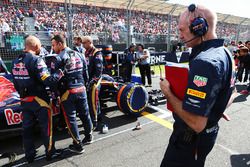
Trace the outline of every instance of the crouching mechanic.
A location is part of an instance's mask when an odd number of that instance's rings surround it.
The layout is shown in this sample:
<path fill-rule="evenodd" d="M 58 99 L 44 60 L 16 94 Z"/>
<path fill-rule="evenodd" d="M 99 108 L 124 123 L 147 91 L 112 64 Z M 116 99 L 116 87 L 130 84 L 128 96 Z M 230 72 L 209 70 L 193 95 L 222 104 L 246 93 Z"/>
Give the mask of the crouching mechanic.
<path fill-rule="evenodd" d="M 87 96 L 85 84 L 88 80 L 88 75 L 86 62 L 84 56 L 78 52 L 74 51 L 67 47 L 65 38 L 59 35 L 55 35 L 52 39 L 52 47 L 56 54 L 57 53 L 60 59 L 58 67 L 64 71 L 64 76 L 61 84 L 64 84 L 60 88 L 62 109 L 69 132 L 73 140 L 73 144 L 69 146 L 70 150 L 77 153 L 83 153 L 84 151 L 83 144 L 91 143 L 93 141 L 92 130 L 93 127 L 89 113 L 89 109 L 87 100 Z M 78 126 L 76 120 L 76 113 L 81 120 L 84 127 L 85 133 L 85 138 L 81 141 L 79 133 Z"/>
<path fill-rule="evenodd" d="M 45 87 L 48 86 L 52 87 L 54 85 L 59 81 L 63 74 L 61 70 L 58 70 L 54 75 L 50 75 L 46 65 L 42 58 L 38 56 L 40 51 L 41 45 L 40 40 L 33 36 L 28 36 L 25 41 L 25 48 L 24 53 L 20 55 L 13 61 L 12 72 L 14 85 L 17 91 L 20 95 L 21 101 L 21 106 L 23 109 L 23 124 L 22 122 L 23 130 L 23 143 L 25 151 L 25 157 L 29 163 L 33 162 L 36 152 L 33 140 L 33 127 L 37 118 L 40 125 L 42 134 L 43 142 L 45 147 L 46 157 L 47 160 L 51 160 L 53 155 L 58 155 L 60 152 L 56 150 L 54 146 L 54 142 L 52 136 L 52 113 L 51 109 L 49 105 L 49 97 L 47 94 Z"/>
<path fill-rule="evenodd" d="M 100 105 L 99 94 L 101 87 L 100 83 L 102 78 L 101 77 L 103 70 L 103 59 L 102 52 L 96 48 L 94 47 L 92 38 L 89 36 L 84 36 L 82 39 L 83 47 L 86 49 L 85 54 L 88 67 L 89 76 L 88 93 L 88 99 L 90 110 L 91 118 L 95 129 L 97 126 L 97 120 L 101 121 L 101 110 Z"/>

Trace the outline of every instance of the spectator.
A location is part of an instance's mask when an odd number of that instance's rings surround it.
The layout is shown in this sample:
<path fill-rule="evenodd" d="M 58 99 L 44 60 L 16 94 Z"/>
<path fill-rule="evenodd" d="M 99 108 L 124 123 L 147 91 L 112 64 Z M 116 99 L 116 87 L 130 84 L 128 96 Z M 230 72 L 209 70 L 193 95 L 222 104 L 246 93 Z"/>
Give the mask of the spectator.
<path fill-rule="evenodd" d="M 230 48 L 228 48 L 231 53 L 232 55 L 233 53 L 233 51 L 237 50 L 237 47 L 235 41 L 231 41 L 231 45 L 228 47 Z"/>
<path fill-rule="evenodd" d="M 250 41 L 246 41 L 245 44 L 245 45 L 249 50 L 250 52 Z"/>
<path fill-rule="evenodd" d="M 5 33 L 10 31 L 10 27 L 8 23 L 5 22 L 5 19 L 1 19 L 0 22 L 0 28 L 1 32 Z"/>
<path fill-rule="evenodd" d="M 248 52 L 248 48 L 246 46 L 242 45 L 240 45 L 239 48 L 239 57 L 238 55 L 239 62 L 239 66 L 237 74 L 237 77 L 240 82 L 242 82 L 244 70 L 245 72 L 244 82 L 246 82 L 246 80 L 245 80 L 247 76 L 245 76 L 249 74 L 248 73 L 246 66 L 247 66 L 248 55 L 247 57 Z"/>
<path fill-rule="evenodd" d="M 74 45 L 73 50 L 74 50 L 80 53 L 85 53 L 85 50 L 83 46 L 82 45 L 82 41 L 81 37 L 74 37 L 73 44 L 74 42 Z"/>
<path fill-rule="evenodd" d="M 250 73 L 250 56 L 248 47 L 247 47 L 243 45 L 241 45 L 239 49 L 240 49 L 240 55 L 241 57 L 240 62 L 241 60 L 244 65 L 245 71 L 246 69 L 246 75 L 248 75 L 244 77 L 249 80 L 247 81 L 249 82 L 246 90 L 241 91 L 240 93 L 246 95 L 248 95 L 250 92 L 250 82 L 248 74 Z M 249 41 L 245 44 L 250 45 L 248 44 L 249 42 Z"/>
<path fill-rule="evenodd" d="M 233 51 L 233 56 L 235 64 L 235 70 L 238 71 L 239 65 L 240 62 L 238 56 L 239 58 L 239 50 L 237 49 Z M 237 79 L 237 78 L 236 77 L 236 79 Z"/>
<path fill-rule="evenodd" d="M 34 27 L 36 31 L 39 31 L 40 29 L 40 23 L 36 20 L 34 24 Z"/>
<path fill-rule="evenodd" d="M 100 43 L 104 43 L 104 37 L 110 41 L 107 42 L 124 43 L 126 39 L 125 33 L 127 32 L 127 27 L 125 27 L 126 14 L 126 10 L 122 9 L 107 8 L 94 6 L 80 5 L 73 4 L 73 28 L 74 36 L 92 35 L 93 34 L 98 36 Z M 61 31 L 66 32 L 67 19 L 64 10 L 64 3 L 34 1 L 24 4 L 23 1 L 15 1 L 15 3 L 8 1 L 8 3 L 4 3 L 4 6 L 0 7 L 0 13 L 9 25 L 11 31 L 24 31 L 24 24 L 22 20 L 26 11 L 26 16 L 35 17 L 36 20 L 41 29 L 48 31 L 48 36 L 53 36 L 55 31 Z M 168 16 L 166 15 L 154 13 L 146 13 L 142 11 L 137 11 L 133 10 L 131 17 L 131 25 L 133 28 L 134 37 L 139 40 L 149 43 L 158 43 L 156 42 L 165 43 L 166 41 L 166 35 L 168 32 Z M 219 37 L 226 38 L 235 39 L 237 35 L 237 24 L 232 24 L 219 22 L 216 31 Z M 171 36 L 178 38 L 177 23 L 177 17 L 173 16 L 171 24 Z M 28 8 L 16 8 L 12 5 L 19 6 L 25 6 Z M 242 25 L 242 28 L 247 30 L 247 26 Z"/>
<path fill-rule="evenodd" d="M 145 75 L 147 76 L 148 84 L 149 87 L 152 87 L 151 71 L 150 68 L 150 52 L 146 49 L 143 48 L 145 47 L 141 44 L 138 44 L 137 46 L 138 50 L 137 54 L 137 58 L 139 66 L 140 73 L 141 75 L 141 79 L 144 86 L 145 84 Z"/>

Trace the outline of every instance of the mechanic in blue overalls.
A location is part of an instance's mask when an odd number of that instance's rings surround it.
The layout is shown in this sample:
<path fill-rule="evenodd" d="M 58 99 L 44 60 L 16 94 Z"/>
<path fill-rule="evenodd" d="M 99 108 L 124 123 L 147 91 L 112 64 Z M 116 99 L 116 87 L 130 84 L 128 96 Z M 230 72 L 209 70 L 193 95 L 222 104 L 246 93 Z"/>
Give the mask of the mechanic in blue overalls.
<path fill-rule="evenodd" d="M 38 56 L 41 48 L 41 43 L 39 39 L 33 36 L 28 36 L 25 41 L 25 48 L 24 53 L 19 56 L 13 62 L 12 72 L 14 85 L 18 93 L 20 94 L 23 119 L 23 142 L 25 153 L 26 158 L 29 163 L 33 162 L 36 155 L 35 144 L 34 146 L 33 135 L 34 125 L 37 118 L 41 129 L 44 146 L 45 146 L 46 158 L 47 160 L 51 160 L 53 155 L 59 153 L 54 146 L 54 142 L 52 136 L 52 111 L 49 105 L 49 97 L 46 91 L 45 87 L 48 86 L 52 87 L 57 84 L 57 83 L 63 75 L 63 71 L 59 70 L 51 76 L 43 59 Z"/>
<path fill-rule="evenodd" d="M 86 87 L 85 86 L 86 82 L 88 82 L 88 75 L 86 62 L 84 56 L 78 52 L 74 51 L 67 47 L 65 38 L 60 35 L 55 35 L 52 39 L 52 48 L 59 58 L 60 58 L 58 67 L 64 71 L 64 77 L 62 78 L 63 82 L 60 83 L 62 87 L 59 87 L 61 94 L 61 104 L 66 124 L 68 128 L 70 134 L 73 140 L 73 144 L 69 145 L 69 149 L 74 152 L 79 153 L 79 154 L 84 152 L 83 144 L 90 143 L 93 141 L 92 130 L 93 126 L 91 121 L 87 99 Z M 81 141 L 79 133 L 78 126 L 76 121 L 76 117 L 77 113 L 81 120 L 85 131 L 85 138 Z"/>
<path fill-rule="evenodd" d="M 170 138 L 167 149 L 160 167 L 203 167 L 207 156 L 214 146 L 219 129 L 218 122 L 222 116 L 223 113 L 229 104 L 232 103 L 233 97 L 232 95 L 235 90 L 235 77 L 230 53 L 223 47 L 223 40 L 217 38 L 215 31 L 217 17 L 215 13 L 204 7 L 192 4 L 188 8 L 180 17 L 179 24 L 180 39 L 184 41 L 187 46 L 192 48 L 192 52 L 190 56 L 188 83 L 185 95 L 183 101 L 179 100 L 171 91 L 169 82 L 165 79 L 161 79 L 160 86 L 162 91 L 166 97 L 168 102 L 174 107 L 173 116 L 175 120 L 173 128 L 173 132 Z"/>
<path fill-rule="evenodd" d="M 98 49 L 94 47 L 93 43 L 93 39 L 89 36 L 84 36 L 82 39 L 82 43 L 84 48 L 86 49 L 85 54 L 86 59 L 88 66 L 89 79 L 88 90 L 88 99 L 90 110 L 91 117 L 93 124 L 94 128 L 96 128 L 98 123 L 102 121 L 101 118 L 101 110 L 100 105 L 99 94 L 101 87 L 100 83 L 102 78 L 101 78 L 103 70 L 103 56 L 101 50 Z"/>

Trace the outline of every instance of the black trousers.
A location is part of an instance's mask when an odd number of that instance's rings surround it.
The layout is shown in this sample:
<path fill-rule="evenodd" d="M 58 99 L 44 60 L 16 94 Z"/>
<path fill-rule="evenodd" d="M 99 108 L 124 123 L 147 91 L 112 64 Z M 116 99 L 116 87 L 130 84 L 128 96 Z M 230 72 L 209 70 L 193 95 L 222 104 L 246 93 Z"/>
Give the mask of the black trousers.
<path fill-rule="evenodd" d="M 195 134 L 191 141 L 187 142 L 186 139 L 186 135 L 185 128 L 184 128 L 175 124 L 174 125 L 174 130 L 170 138 L 168 147 L 165 154 L 161 164 L 161 167 L 204 167 L 206 158 L 209 153 L 212 149 L 215 143 L 217 136 L 219 128 L 217 124 L 214 128 L 204 130 L 204 131 L 199 134 Z"/>
<path fill-rule="evenodd" d="M 25 156 L 27 159 L 34 158 L 36 154 L 36 150 L 35 148 L 33 131 L 36 120 L 38 120 L 41 130 L 42 137 L 43 143 L 45 147 L 45 153 L 48 154 L 49 152 L 54 150 L 54 144 L 52 126 L 52 116 L 53 114 L 49 106 L 47 98 L 48 97 L 41 99 L 37 97 L 31 96 L 29 97 L 25 97 L 23 101 L 22 99 L 21 104 L 23 111 L 22 113 L 23 117 L 22 128 L 23 126 L 23 143 L 25 152 Z"/>
<path fill-rule="evenodd" d="M 151 85 L 152 83 L 151 75 L 150 64 L 143 65 L 139 64 L 139 68 L 141 76 L 141 79 L 144 86 L 145 84 L 145 76 L 147 76 L 148 84 Z"/>
<path fill-rule="evenodd" d="M 246 68 L 244 69 L 245 73 L 244 78 L 244 82 L 247 82 L 249 80 L 250 70 Z"/>
<path fill-rule="evenodd" d="M 131 82 L 132 73 L 133 65 L 129 63 L 128 63 L 126 64 L 125 65 L 125 72 L 126 70 L 124 80 L 126 82 Z"/>
<path fill-rule="evenodd" d="M 250 76 L 249 71 L 249 70 L 243 67 L 240 67 L 238 70 L 237 74 L 237 78 L 240 82 L 245 81 L 243 82 L 248 82 L 246 81 L 250 79 L 249 74 Z M 245 72 L 244 79 L 243 77 L 244 71 Z"/>
<path fill-rule="evenodd" d="M 93 126 L 91 121 L 88 103 L 86 90 L 82 91 L 71 93 L 67 91 L 63 94 L 61 99 L 63 99 L 61 103 L 62 105 L 62 109 L 67 127 L 68 127 L 69 134 L 70 134 L 72 138 L 74 143 L 78 144 L 80 140 L 81 140 L 79 131 L 76 118 L 76 114 L 78 114 L 84 128 L 84 132 L 85 136 L 87 136 L 91 135 Z"/>

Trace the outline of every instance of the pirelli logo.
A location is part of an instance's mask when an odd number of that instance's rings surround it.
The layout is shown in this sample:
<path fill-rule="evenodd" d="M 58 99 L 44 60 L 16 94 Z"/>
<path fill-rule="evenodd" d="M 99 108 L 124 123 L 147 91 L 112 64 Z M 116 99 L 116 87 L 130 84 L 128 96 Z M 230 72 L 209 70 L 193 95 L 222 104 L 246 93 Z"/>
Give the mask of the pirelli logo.
<path fill-rule="evenodd" d="M 188 88 L 187 90 L 187 94 L 193 96 L 203 99 L 205 99 L 206 95 L 206 94 L 207 93 L 196 90 Z"/>

